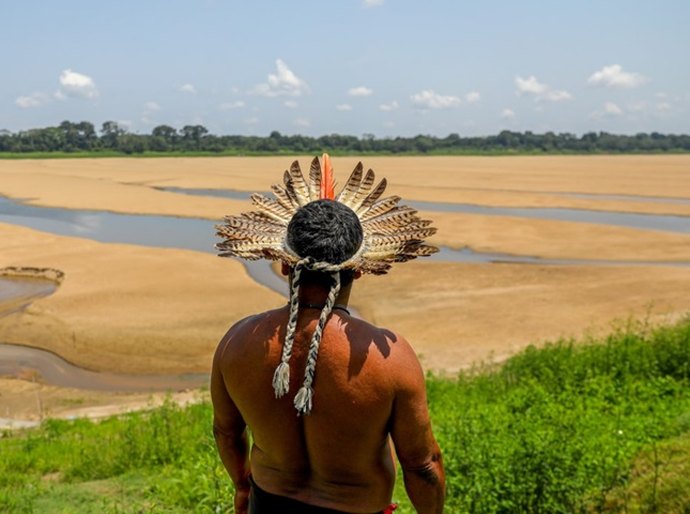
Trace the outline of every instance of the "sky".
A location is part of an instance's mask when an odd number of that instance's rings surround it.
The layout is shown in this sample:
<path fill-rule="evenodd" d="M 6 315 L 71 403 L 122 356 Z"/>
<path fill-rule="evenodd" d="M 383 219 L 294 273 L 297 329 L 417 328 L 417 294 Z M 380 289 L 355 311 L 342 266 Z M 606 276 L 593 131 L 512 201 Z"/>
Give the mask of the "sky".
<path fill-rule="evenodd" d="M 690 133 L 690 0 L 475 1 L 455 0 L 295 0 L 291 1 L 155 0 L 82 1 L 72 0 L 0 0 L 0 45 L 3 57 L 0 85 L 0 128 L 11 132 L 60 124 L 63 120 L 92 122 L 99 129 L 104 121 L 114 120 L 132 132 L 149 133 L 156 125 L 202 124 L 214 134 L 268 135 L 272 131 L 313 136 L 336 133 L 382 137 L 459 134 L 463 136 L 490 135 L 504 130 L 583 133 L 596 130 L 629 135 L 639 132 Z"/>

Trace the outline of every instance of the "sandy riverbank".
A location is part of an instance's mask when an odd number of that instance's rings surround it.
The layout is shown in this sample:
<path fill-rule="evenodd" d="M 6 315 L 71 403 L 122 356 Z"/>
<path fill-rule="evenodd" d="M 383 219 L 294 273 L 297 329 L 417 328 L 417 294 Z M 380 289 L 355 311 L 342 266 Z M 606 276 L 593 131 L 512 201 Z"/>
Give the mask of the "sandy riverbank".
<path fill-rule="evenodd" d="M 389 182 L 389 193 L 415 200 L 501 206 L 591 208 L 615 211 L 690 215 L 690 204 L 652 203 L 631 199 L 621 200 L 587 199 L 555 194 L 559 192 L 666 197 L 686 196 L 690 188 L 690 155 L 665 156 L 568 156 L 468 157 L 363 157 L 364 167 L 375 169 L 378 178 L 386 177 Z M 35 205 L 152 214 L 170 214 L 218 219 L 243 208 L 244 202 L 216 198 L 176 197 L 171 193 L 156 190 L 151 187 L 213 188 L 246 191 L 268 191 L 270 184 L 281 181 L 282 171 L 290 165 L 294 157 L 224 157 L 220 158 L 166 158 L 152 159 L 118 158 L 106 159 L 0 160 L 0 193 L 13 198 L 21 198 Z M 338 183 L 344 183 L 358 159 L 354 157 L 335 157 L 333 163 Z M 298 156 L 304 172 L 308 170 L 311 156 Z"/>

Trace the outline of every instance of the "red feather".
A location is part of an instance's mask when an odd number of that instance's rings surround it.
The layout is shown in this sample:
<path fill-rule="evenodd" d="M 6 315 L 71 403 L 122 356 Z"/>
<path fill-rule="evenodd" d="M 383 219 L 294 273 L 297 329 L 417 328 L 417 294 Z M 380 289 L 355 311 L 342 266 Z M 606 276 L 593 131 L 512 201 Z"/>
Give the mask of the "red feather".
<path fill-rule="evenodd" d="M 320 191 L 320 199 L 335 199 L 335 184 L 333 176 L 333 170 L 331 164 L 329 154 L 324 153 L 322 157 Z"/>

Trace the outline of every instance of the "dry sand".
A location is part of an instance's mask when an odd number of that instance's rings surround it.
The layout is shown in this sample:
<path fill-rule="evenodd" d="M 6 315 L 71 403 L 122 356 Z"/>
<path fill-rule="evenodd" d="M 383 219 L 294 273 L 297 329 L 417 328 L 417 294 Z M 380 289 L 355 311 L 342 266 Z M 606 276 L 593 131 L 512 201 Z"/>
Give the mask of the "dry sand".
<path fill-rule="evenodd" d="M 21 266 L 56 268 L 65 273 L 62 283 L 53 295 L 34 301 L 25 311 L 0 318 L 0 342 L 24 344 L 50 350 L 75 364 L 89 369 L 134 373 L 208 372 L 210 355 L 218 341 L 233 322 L 249 314 L 283 302 L 279 295 L 254 283 L 247 275 L 239 262 L 193 251 L 152 248 L 130 245 L 106 244 L 84 239 L 57 236 L 7 224 L 0 224 L 0 267 Z"/>
<path fill-rule="evenodd" d="M 559 192 L 571 192 L 618 195 L 637 195 L 672 198 L 686 195 L 690 189 L 690 155 L 668 156 L 613 156 L 429 157 L 364 157 L 363 162 L 389 181 L 389 192 L 409 199 L 442 202 L 469 203 L 482 205 L 589 208 L 626 212 L 690 214 L 690 204 L 652 203 L 635 200 L 592 200 L 553 194 Z M 15 198 L 22 198 L 36 205 L 143 213 L 173 214 L 217 219 L 244 207 L 242 202 L 210 198 L 176 198 L 167 193 L 149 189 L 153 186 L 170 187 L 230 189 L 244 191 L 267 191 L 271 183 L 280 182 L 282 170 L 288 167 L 293 157 L 224 157 L 220 158 L 168 158 L 152 159 L 118 158 L 106 159 L 0 160 L 0 194 Z M 358 159 L 353 157 L 335 157 L 333 163 L 339 183 L 343 184 Z M 298 156 L 304 171 L 308 170 L 311 157 Z"/>
<path fill-rule="evenodd" d="M 0 340 L 48 348 L 73 362 L 92 369 L 125 372 L 208 371 L 211 352 L 229 324 L 248 313 L 276 306 L 285 300 L 251 281 L 239 263 L 196 252 L 99 243 L 82 239 L 55 236 L 0 223 L 0 266 L 29 266 L 55 268 L 66 273 L 62 284 L 54 295 L 37 300 L 25 312 L 0 318 Z M 649 318 L 653 321 L 676 320 L 690 310 L 690 267 L 485 265 L 418 261 L 396 267 L 389 277 L 365 277 L 356 284 L 352 302 L 366 318 L 406 335 L 421 354 L 425 367 L 453 371 L 487 358 L 501 359 L 532 342 L 607 330 L 615 320 Z M 581 199 L 555 193 L 562 192 L 690 198 L 690 156 L 500 157 L 364 158 L 364 162 L 390 181 L 390 191 L 410 199 L 492 205 L 592 208 L 630 212 L 690 214 L 690 203 Z M 248 208 L 248 202 L 190 196 L 158 191 L 150 186 L 267 190 L 291 161 L 290 157 L 262 158 L 91 159 L 31 161 L 0 161 L 0 194 L 55 207 L 103 209 L 118 212 L 173 214 L 214 219 Z M 451 213 L 426 213 L 440 229 L 433 242 L 457 248 L 471 246 L 474 250 L 558 258 L 664 261 L 690 260 L 690 236 L 588 224 Z M 334 158 L 338 181 L 343 184 L 356 158 Z M 18 391 L 27 385 L 21 381 L 5 382 L 0 399 L 0 417 L 9 403 L 7 388 Z M 90 402 L 93 394 L 63 392 L 62 402 Z"/>

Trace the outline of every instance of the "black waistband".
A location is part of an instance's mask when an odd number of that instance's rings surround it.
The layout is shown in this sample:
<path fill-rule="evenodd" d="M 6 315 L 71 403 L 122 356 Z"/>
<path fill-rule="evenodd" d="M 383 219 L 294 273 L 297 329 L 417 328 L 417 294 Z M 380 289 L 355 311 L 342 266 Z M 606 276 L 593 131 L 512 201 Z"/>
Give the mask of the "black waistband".
<path fill-rule="evenodd" d="M 249 514 L 274 514 L 278 513 L 283 514 L 349 514 L 347 512 L 310 505 L 293 499 L 273 494 L 263 490 L 257 486 L 252 477 L 250 477 L 251 489 L 249 504 Z M 381 511 L 375 514 L 382 514 Z"/>

